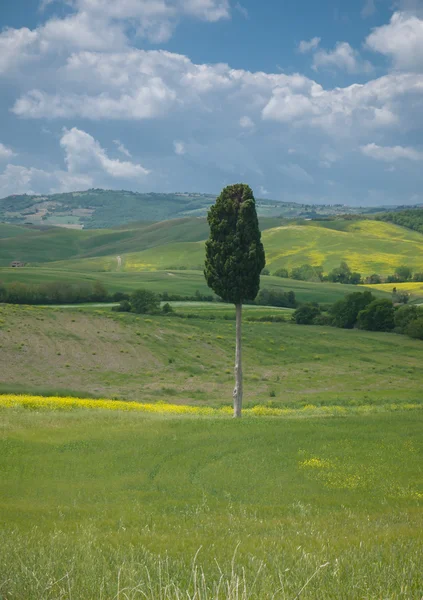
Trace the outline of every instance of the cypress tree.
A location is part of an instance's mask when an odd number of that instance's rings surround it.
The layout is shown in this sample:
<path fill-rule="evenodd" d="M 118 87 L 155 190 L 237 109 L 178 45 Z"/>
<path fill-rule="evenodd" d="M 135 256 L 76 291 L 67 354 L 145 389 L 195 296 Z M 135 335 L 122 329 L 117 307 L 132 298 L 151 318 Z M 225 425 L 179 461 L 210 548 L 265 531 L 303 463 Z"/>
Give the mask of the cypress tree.
<path fill-rule="evenodd" d="M 249 186 L 244 184 L 238 184 L 225 187 L 208 213 L 208 223 L 210 227 L 210 236 L 206 244 L 205 278 L 210 288 L 226 302 L 233 303 L 236 308 L 236 346 L 235 369 L 235 388 L 233 394 L 235 417 L 241 417 L 243 389 L 241 340 L 242 304 L 246 301 L 253 301 L 259 292 L 260 282 L 260 274 L 265 265 L 265 255 L 260 233 L 253 192 Z"/>

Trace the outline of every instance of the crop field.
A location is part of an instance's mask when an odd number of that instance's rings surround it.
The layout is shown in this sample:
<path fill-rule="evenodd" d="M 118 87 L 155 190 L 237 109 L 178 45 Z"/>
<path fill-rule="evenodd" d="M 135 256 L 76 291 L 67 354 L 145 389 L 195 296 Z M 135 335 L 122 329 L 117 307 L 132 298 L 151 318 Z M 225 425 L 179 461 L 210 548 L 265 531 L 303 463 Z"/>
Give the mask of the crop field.
<path fill-rule="evenodd" d="M 105 600 L 146 598 L 150 600 L 208 599 L 247 600 L 294 599 L 298 594 L 305 599 L 419 599 L 421 595 L 423 469 L 422 410 L 325 418 L 301 415 L 288 418 L 247 417 L 240 422 L 224 417 L 133 413 L 103 409 L 48 410 L 47 409 L 0 408 L 1 421 L 0 440 L 0 488 L 3 525 L 0 535 L 0 583 L 2 597 L 14 600 L 63 599 Z"/>

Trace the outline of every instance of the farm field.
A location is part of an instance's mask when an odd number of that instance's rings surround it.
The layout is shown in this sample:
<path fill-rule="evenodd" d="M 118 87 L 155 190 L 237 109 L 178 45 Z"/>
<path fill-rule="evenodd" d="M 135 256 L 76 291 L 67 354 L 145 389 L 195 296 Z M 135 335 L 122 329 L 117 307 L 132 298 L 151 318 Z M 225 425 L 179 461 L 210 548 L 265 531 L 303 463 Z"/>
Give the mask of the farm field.
<path fill-rule="evenodd" d="M 34 265 L 83 272 L 115 272 L 119 270 L 130 273 L 136 273 L 140 271 L 173 270 L 182 268 L 194 270 L 201 268 L 204 263 L 204 241 L 208 235 L 208 227 L 205 219 L 187 218 L 155 223 L 142 223 L 106 230 L 85 230 L 81 231 L 52 228 L 41 229 L 17 227 L 0 224 L 0 266 L 6 266 L 13 260 L 19 260 Z M 280 219 L 263 217 L 260 221 L 267 260 L 267 267 L 273 272 L 282 267 L 290 269 L 306 263 L 323 266 L 326 273 L 346 260 L 352 269 L 366 275 L 376 272 L 382 275 L 392 274 L 396 267 L 405 264 L 419 272 L 423 267 L 423 234 L 387 222 L 368 220 L 301 221 L 290 222 Z M 118 270 L 117 256 L 121 256 L 122 264 Z"/>
<path fill-rule="evenodd" d="M 2 370 L 0 391 L 11 392 L 111 397 L 149 402 L 164 402 L 218 407 L 232 404 L 235 322 L 224 319 L 214 307 L 184 307 L 185 311 L 192 312 L 194 318 L 143 316 L 113 312 L 109 309 L 62 309 L 4 306 L 0 310 L 0 359 Z M 244 342 L 245 406 L 263 405 L 279 407 L 330 406 L 353 406 L 421 403 L 423 345 L 421 341 L 398 335 L 322 327 L 298 326 L 291 323 L 249 322 L 247 316 L 283 314 L 289 318 L 289 311 L 249 307 L 245 309 Z M 210 314 L 217 318 L 209 321 Z"/>
<path fill-rule="evenodd" d="M 393 287 L 396 287 L 398 291 L 402 291 L 407 292 L 413 297 L 423 297 L 423 282 L 411 282 L 401 283 L 380 284 L 372 285 L 372 289 L 374 288 L 386 292 L 392 292 Z"/>
<path fill-rule="evenodd" d="M 0 281 L 6 283 L 17 281 L 30 284 L 35 284 L 60 281 L 70 283 L 79 284 L 85 282 L 92 283 L 96 281 L 101 281 L 110 293 L 119 291 L 130 292 L 140 288 L 146 288 L 158 293 L 166 292 L 186 296 L 194 296 L 197 290 L 203 294 L 208 295 L 213 294 L 207 285 L 202 271 L 192 271 L 184 270 L 170 271 L 116 272 L 112 273 L 104 272 L 80 272 L 46 268 L 25 268 L 16 269 L 8 268 L 0 268 Z M 261 276 L 261 288 L 279 291 L 294 291 L 298 301 L 303 302 L 311 301 L 325 304 L 335 302 L 347 294 L 360 290 L 357 286 L 328 283 L 307 282 L 268 276 Z M 392 289 L 385 291 L 378 290 L 371 286 L 371 290 L 376 296 L 385 297 L 391 297 Z"/>
<path fill-rule="evenodd" d="M 13 600 L 139 598 L 173 600 L 182 598 L 244 600 L 294 599 L 301 590 L 301 599 L 420 599 L 423 538 L 421 505 L 423 498 L 422 478 L 423 452 L 421 432 L 423 412 L 417 411 L 325 418 L 284 418 L 247 417 L 240 422 L 223 418 L 134 414 L 99 409 L 64 411 L 10 409 L 1 409 L 0 452 L 2 515 L 4 522 L 0 535 L 1 594 Z"/>

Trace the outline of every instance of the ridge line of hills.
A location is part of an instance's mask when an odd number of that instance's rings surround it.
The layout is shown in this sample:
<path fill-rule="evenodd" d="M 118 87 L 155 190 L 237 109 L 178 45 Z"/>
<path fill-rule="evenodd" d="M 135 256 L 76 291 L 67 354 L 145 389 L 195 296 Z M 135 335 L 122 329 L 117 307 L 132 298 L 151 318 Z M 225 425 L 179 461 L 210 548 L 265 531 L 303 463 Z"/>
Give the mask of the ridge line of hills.
<path fill-rule="evenodd" d="M 171 219 L 193 217 L 205 217 L 208 209 L 215 199 L 217 195 L 197 193 L 142 193 L 120 190 L 89 189 L 91 190 L 43 195 L 14 195 L 0 199 L 0 221 L 17 225 L 25 224 L 58 226 L 76 229 L 95 229 L 108 228 L 140 221 L 161 222 Z M 340 215 L 374 214 L 389 210 L 387 206 L 371 207 L 353 207 L 340 204 L 306 204 L 258 198 L 257 203 L 258 215 L 264 217 L 297 218 L 315 219 L 321 217 L 325 218 Z M 390 210 L 398 207 L 389 207 Z"/>

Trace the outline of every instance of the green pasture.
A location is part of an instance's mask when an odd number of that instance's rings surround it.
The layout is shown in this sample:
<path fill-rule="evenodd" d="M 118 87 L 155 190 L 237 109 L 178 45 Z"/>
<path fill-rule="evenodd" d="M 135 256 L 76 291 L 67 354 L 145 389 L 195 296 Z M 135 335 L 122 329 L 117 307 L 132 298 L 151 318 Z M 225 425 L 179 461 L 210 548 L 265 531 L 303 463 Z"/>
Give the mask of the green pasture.
<path fill-rule="evenodd" d="M 173 271 L 107 272 L 86 271 L 82 272 L 42 267 L 35 268 L 27 267 L 17 269 L 0 267 L 0 282 L 9 283 L 16 281 L 31 284 L 36 284 L 60 281 L 73 284 L 79 284 L 85 282 L 92 283 L 100 280 L 111 294 L 116 291 L 131 292 L 140 288 L 146 288 L 158 293 L 166 293 L 186 296 L 194 296 L 197 290 L 203 294 L 211 295 L 212 291 L 208 288 L 202 271 L 177 270 Z M 329 304 L 335 302 L 350 292 L 363 291 L 362 287 L 329 283 L 306 282 L 269 276 L 261 276 L 261 288 L 285 292 L 293 290 L 299 302 L 317 302 L 323 304 Z M 371 290 L 377 296 L 390 298 L 392 293 L 375 289 L 372 285 Z"/>
<path fill-rule="evenodd" d="M 421 411 L 388 413 L 346 418 L 249 418 L 245 419 L 149 416 L 97 410 L 56 411 L 4 409 L 0 412 L 0 486 L 2 527 L 0 533 L 0 597 L 15 600 L 62 599 L 106 600 L 146 598 L 150 600 L 210 599 L 240 600 L 303 599 L 348 600 L 355 598 L 394 600 L 420 598 L 422 590 L 421 567 L 423 560 L 422 500 L 423 452 Z"/>
<path fill-rule="evenodd" d="M 71 230 L 54 227 L 38 228 L 26 228 L 0 224 L 0 266 L 7 266 L 13 259 L 36 265 L 51 266 L 54 270 L 61 269 L 83 272 L 118 272 L 117 255 L 122 258 L 121 270 L 128 273 L 150 270 L 198 269 L 204 262 L 204 241 L 208 235 L 208 226 L 205 218 L 185 218 L 156 223 L 140 223 L 107 230 Z M 420 272 L 423 267 L 423 253 L 422 234 L 390 223 L 370 220 L 354 221 L 306 221 L 290 222 L 273 218 L 262 218 L 260 222 L 268 267 L 272 273 L 281 267 L 291 269 L 306 263 L 323 266 L 326 273 L 346 260 L 351 267 L 365 276 L 375 272 L 384 275 L 392 274 L 397 266 L 405 264 Z"/>
<path fill-rule="evenodd" d="M 230 308 L 204 307 L 177 307 L 175 316 L 146 316 L 112 312 L 111 308 L 84 309 L 20 307 L 4 305 L 0 310 L 0 363 L 2 367 L 0 390 L 53 395 L 71 391 L 75 394 L 138 400 L 144 402 L 162 402 L 214 406 L 230 405 L 232 400 L 235 341 L 235 321 L 223 319 L 232 312 Z M 245 402 L 247 407 L 259 404 L 278 407 L 331 406 L 383 406 L 421 403 L 423 346 L 421 341 L 394 334 L 297 325 L 290 322 L 270 322 L 270 315 L 290 317 L 289 311 L 260 307 L 246 307 L 243 329 L 244 349 Z M 249 319 L 267 315 L 269 322 L 253 322 Z M 179 311 L 191 314 L 191 318 L 177 316 Z"/>

